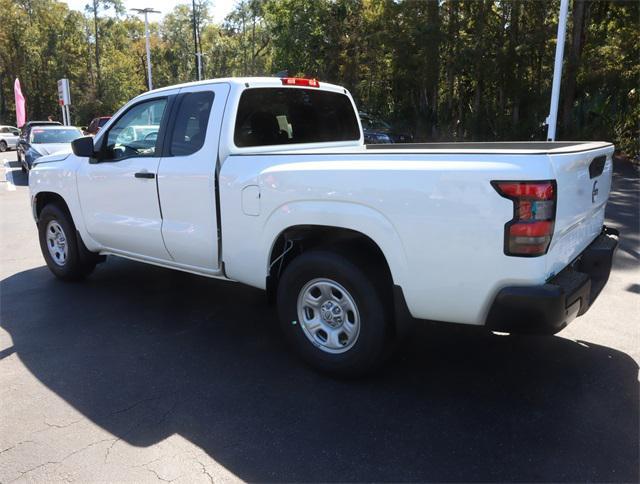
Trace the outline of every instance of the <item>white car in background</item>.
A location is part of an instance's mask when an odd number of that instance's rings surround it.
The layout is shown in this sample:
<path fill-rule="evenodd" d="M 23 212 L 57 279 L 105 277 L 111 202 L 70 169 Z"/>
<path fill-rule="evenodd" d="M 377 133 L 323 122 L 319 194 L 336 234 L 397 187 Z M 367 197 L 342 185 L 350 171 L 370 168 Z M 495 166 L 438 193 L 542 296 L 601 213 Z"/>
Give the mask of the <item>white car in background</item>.
<path fill-rule="evenodd" d="M 84 136 L 81 130 L 77 127 L 57 125 L 49 125 L 45 126 L 36 126 L 31 129 L 28 139 L 24 141 L 22 149 L 24 153 L 20 160 L 23 170 L 30 170 L 36 161 L 41 157 L 58 153 L 71 153 L 71 142 L 76 139 Z"/>
<path fill-rule="evenodd" d="M 4 152 L 10 149 L 16 149 L 17 145 L 18 138 L 20 133 L 19 129 L 15 127 L 6 125 L 2 125 L 0 128 L 0 152 Z"/>

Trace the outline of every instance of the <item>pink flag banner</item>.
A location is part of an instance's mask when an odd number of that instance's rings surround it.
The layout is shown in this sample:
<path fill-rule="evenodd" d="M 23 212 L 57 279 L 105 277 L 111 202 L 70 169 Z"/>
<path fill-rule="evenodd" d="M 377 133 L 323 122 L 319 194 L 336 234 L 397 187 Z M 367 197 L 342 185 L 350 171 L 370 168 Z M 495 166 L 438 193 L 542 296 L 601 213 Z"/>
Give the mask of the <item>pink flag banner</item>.
<path fill-rule="evenodd" d="M 16 108 L 16 126 L 19 128 L 23 126 L 26 122 L 25 99 L 22 93 L 20 83 L 16 77 L 14 85 L 15 102 Z"/>

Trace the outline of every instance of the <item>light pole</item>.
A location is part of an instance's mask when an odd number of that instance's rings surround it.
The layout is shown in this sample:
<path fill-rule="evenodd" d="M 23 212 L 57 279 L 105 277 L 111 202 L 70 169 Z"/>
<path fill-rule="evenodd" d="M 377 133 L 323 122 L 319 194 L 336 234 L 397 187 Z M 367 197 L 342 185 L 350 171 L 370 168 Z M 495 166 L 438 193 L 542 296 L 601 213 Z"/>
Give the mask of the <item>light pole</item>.
<path fill-rule="evenodd" d="M 147 67 L 148 77 L 148 86 L 149 90 L 153 90 L 152 83 L 152 77 L 150 57 L 150 38 L 148 22 L 148 13 L 162 13 L 158 11 L 151 8 L 137 9 L 139 8 L 133 8 L 129 10 L 144 14 L 145 24 L 146 50 Z"/>
<path fill-rule="evenodd" d="M 568 0 L 561 0 L 558 24 L 557 38 L 554 67 L 554 71 L 552 81 L 552 91 L 550 105 L 550 111 L 546 121 L 548 126 L 547 141 L 555 141 L 556 135 L 557 117 L 561 82 L 565 40 L 568 8 Z"/>
<path fill-rule="evenodd" d="M 202 62 L 200 48 L 200 43 L 198 26 L 198 22 L 196 16 L 196 0 L 192 0 L 192 10 L 193 32 L 194 42 L 196 63 L 197 79 L 198 81 L 202 80 Z"/>

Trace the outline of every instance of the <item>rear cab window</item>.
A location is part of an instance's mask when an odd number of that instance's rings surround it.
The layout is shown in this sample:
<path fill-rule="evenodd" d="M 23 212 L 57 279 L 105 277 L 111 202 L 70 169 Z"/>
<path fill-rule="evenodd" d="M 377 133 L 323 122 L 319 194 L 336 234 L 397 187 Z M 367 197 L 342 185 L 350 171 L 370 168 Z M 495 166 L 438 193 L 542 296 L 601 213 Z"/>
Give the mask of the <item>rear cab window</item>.
<path fill-rule="evenodd" d="M 360 129 L 354 108 L 348 96 L 340 93 L 313 89 L 291 88 L 247 88 L 240 97 L 234 133 L 234 142 L 237 147 L 253 147 L 260 146 L 349 141 L 357 141 L 360 137 Z"/>
<path fill-rule="evenodd" d="M 170 151 L 170 156 L 184 156 L 192 154 L 200 150 L 204 144 L 211 109 L 213 104 L 214 94 L 211 90 L 184 94 L 181 100 L 177 112 L 171 140 Z"/>

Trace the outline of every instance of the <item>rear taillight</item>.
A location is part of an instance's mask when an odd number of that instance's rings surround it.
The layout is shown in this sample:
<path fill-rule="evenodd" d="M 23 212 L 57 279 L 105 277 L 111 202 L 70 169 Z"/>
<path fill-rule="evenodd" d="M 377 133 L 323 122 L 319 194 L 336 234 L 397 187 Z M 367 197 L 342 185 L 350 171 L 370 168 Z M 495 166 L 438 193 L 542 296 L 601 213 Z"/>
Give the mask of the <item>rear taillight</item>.
<path fill-rule="evenodd" d="M 505 224 L 505 240 L 504 251 L 506 255 L 515 256 L 527 256 L 531 257 L 543 255 L 548 251 L 554 228 L 557 195 L 555 181 L 549 180 L 547 181 L 492 181 L 492 185 L 500 195 L 513 201 L 514 207 L 514 214 L 512 219 Z"/>

